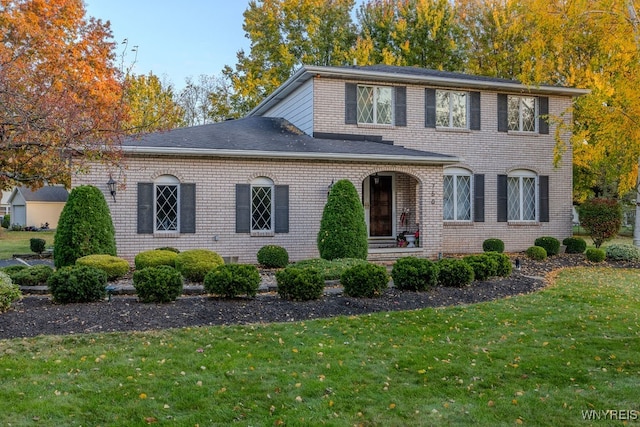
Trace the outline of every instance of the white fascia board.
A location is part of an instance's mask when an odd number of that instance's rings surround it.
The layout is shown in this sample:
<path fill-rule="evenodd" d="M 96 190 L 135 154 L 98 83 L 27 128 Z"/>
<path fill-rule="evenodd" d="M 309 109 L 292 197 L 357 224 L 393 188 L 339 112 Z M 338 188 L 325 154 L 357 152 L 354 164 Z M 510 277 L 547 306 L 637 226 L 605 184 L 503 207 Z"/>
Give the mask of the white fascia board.
<path fill-rule="evenodd" d="M 309 153 L 249 150 L 207 149 L 188 149 L 177 147 L 156 147 L 122 146 L 122 152 L 131 155 L 146 155 L 180 157 L 192 157 L 196 156 L 205 157 L 223 157 L 261 159 L 298 160 L 335 161 L 374 163 L 372 162 L 409 164 L 420 165 L 441 165 L 458 163 L 463 160 L 458 157 L 421 157 L 401 155 L 360 154 L 346 153 Z"/>

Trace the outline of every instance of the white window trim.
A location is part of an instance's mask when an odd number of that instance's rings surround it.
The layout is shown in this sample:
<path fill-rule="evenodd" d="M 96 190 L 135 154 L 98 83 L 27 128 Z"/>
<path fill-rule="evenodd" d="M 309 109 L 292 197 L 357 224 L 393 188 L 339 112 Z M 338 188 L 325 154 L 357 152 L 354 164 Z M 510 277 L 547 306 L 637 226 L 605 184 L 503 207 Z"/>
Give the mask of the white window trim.
<path fill-rule="evenodd" d="M 470 122 L 470 110 L 469 99 L 470 95 L 469 92 L 462 91 L 448 90 L 444 90 L 436 89 L 436 129 L 441 130 L 469 130 Z M 449 101 L 448 105 L 449 109 L 449 126 L 437 125 L 438 95 L 439 92 L 446 92 L 450 94 L 465 94 L 465 126 L 461 127 L 453 126 L 453 106 L 451 96 L 448 97 Z"/>
<path fill-rule="evenodd" d="M 518 134 L 524 134 L 531 135 L 539 133 L 539 98 L 534 96 L 512 95 L 508 95 L 507 102 L 507 116 L 509 116 L 509 111 L 510 99 L 514 98 L 518 98 L 518 129 L 514 130 L 508 129 L 508 132 Z M 523 108 L 523 98 L 532 98 L 534 101 L 534 130 L 530 131 L 523 130 L 523 116 L 522 112 Z"/>
<path fill-rule="evenodd" d="M 258 177 L 251 182 L 250 187 L 250 236 L 275 236 L 275 206 L 274 199 L 275 193 L 274 189 L 275 187 L 273 181 L 266 177 Z M 253 229 L 253 216 L 254 212 L 253 199 L 253 190 L 258 187 L 263 188 L 270 188 L 270 222 L 268 230 L 262 229 Z"/>
<path fill-rule="evenodd" d="M 444 172 L 444 176 L 452 176 L 456 179 L 453 180 L 454 186 L 454 219 L 442 219 L 448 223 L 458 223 L 465 224 L 472 223 L 474 218 L 473 203 L 474 197 L 473 174 L 468 170 L 463 168 L 453 167 L 451 168 L 446 168 Z M 460 176 L 468 176 L 470 179 L 469 200 L 470 206 L 470 218 L 466 220 L 457 219 L 458 215 L 458 210 L 457 187 L 458 182 L 457 177 Z M 444 217 L 444 210 L 443 215 Z"/>
<path fill-rule="evenodd" d="M 356 108 L 357 110 L 356 115 L 358 119 L 357 121 L 358 125 L 373 126 L 393 126 L 395 122 L 395 115 L 394 90 L 393 86 L 371 85 L 357 85 L 357 95 L 356 97 L 359 101 L 359 88 L 373 88 L 373 103 L 372 122 L 363 122 L 359 121 L 360 113 L 360 105 L 361 104 L 357 103 Z M 391 92 L 391 112 L 390 123 L 380 123 L 377 118 L 378 114 L 378 108 L 377 93 L 376 89 L 389 89 Z"/>
<path fill-rule="evenodd" d="M 539 181 L 538 176 L 535 172 L 527 170 L 516 170 L 508 174 L 507 179 L 512 178 L 518 178 L 518 183 L 519 189 L 518 193 L 519 213 L 520 219 L 509 219 L 508 200 L 507 203 L 507 221 L 510 223 L 517 223 L 534 224 L 539 222 L 540 207 L 539 202 Z M 534 178 L 535 218 L 530 220 L 523 219 L 524 208 L 524 203 L 523 178 Z"/>
<path fill-rule="evenodd" d="M 169 175 L 161 175 L 154 181 L 153 194 L 153 206 L 154 210 L 153 215 L 153 234 L 167 237 L 180 234 L 180 201 L 181 197 L 180 190 L 180 181 L 175 176 Z M 157 227 L 157 186 L 176 186 L 176 230 L 159 230 Z"/>

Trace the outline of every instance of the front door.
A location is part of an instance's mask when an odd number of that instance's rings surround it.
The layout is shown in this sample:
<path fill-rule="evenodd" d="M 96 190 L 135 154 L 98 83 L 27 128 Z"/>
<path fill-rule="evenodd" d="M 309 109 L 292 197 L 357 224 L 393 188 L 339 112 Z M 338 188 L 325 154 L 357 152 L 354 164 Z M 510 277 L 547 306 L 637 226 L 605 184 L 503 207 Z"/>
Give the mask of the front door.
<path fill-rule="evenodd" d="M 369 224 L 371 237 L 388 237 L 393 236 L 393 208 L 392 185 L 392 176 L 369 176 L 370 200 L 370 213 Z"/>

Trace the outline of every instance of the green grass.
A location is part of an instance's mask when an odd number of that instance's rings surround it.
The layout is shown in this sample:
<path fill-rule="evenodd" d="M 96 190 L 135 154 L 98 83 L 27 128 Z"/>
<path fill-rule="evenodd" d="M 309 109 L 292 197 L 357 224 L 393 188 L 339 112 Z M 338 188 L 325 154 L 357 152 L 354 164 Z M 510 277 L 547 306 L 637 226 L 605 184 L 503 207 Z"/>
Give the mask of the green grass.
<path fill-rule="evenodd" d="M 30 238 L 40 238 L 45 239 L 47 248 L 53 246 L 55 231 L 41 231 L 37 232 L 17 231 L 9 231 L 4 229 L 0 229 L 0 259 L 11 259 L 14 254 L 29 254 L 33 253 L 30 248 Z"/>
<path fill-rule="evenodd" d="M 596 268 L 564 270 L 555 285 L 539 293 L 474 305 L 268 325 L 190 328 L 167 331 L 28 338 L 0 341 L 0 413 L 5 424 L 15 426 L 103 425 L 277 425 L 388 426 L 467 425 L 484 426 L 517 425 L 585 425 L 581 411 L 640 410 L 638 399 L 640 376 L 640 271 Z"/>

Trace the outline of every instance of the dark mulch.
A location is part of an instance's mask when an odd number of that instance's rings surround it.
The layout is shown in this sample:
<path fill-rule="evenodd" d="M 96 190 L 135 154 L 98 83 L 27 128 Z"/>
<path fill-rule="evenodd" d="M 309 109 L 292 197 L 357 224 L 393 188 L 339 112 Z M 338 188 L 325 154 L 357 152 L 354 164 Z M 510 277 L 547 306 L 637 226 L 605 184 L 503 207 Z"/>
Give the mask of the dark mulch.
<path fill-rule="evenodd" d="M 185 296 L 170 304 L 141 304 L 135 296 L 113 296 L 110 301 L 79 304 L 54 304 L 48 296 L 26 296 L 7 312 L 0 315 L 0 339 L 43 335 L 57 335 L 99 332 L 146 330 L 196 326 L 283 322 L 385 311 L 409 310 L 427 307 L 438 307 L 487 301 L 514 295 L 534 292 L 545 286 L 544 276 L 549 272 L 559 268 L 582 265 L 594 265 L 584 261 L 584 256 L 562 254 L 541 263 L 522 258 L 522 268 L 509 277 L 474 283 L 467 288 L 450 288 L 438 287 L 427 292 L 405 292 L 390 288 L 379 298 L 351 298 L 338 293 L 331 293 L 316 301 L 294 302 L 284 300 L 273 293 L 260 294 L 257 298 L 228 300 L 204 296 Z M 640 264 L 602 264 L 597 265 L 640 268 Z"/>

